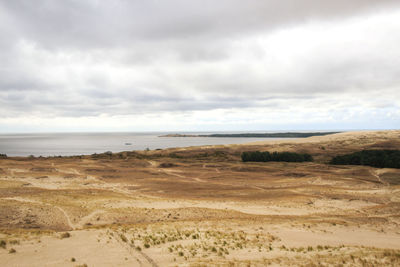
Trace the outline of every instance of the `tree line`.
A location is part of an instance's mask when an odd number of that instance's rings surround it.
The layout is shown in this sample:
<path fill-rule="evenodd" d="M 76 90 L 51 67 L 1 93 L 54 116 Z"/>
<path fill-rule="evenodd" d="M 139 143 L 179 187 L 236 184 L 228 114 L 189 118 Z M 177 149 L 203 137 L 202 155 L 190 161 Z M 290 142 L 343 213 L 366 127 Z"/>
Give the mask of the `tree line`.
<path fill-rule="evenodd" d="M 400 150 L 365 150 L 354 153 L 336 156 L 330 161 L 331 164 L 340 165 L 364 165 L 381 168 L 400 168 Z"/>
<path fill-rule="evenodd" d="M 321 136 L 339 133 L 341 132 L 284 132 L 282 133 L 249 133 L 227 134 L 215 134 L 199 135 L 196 136 L 200 137 L 238 137 L 263 138 L 304 138 L 314 136 Z"/>
<path fill-rule="evenodd" d="M 292 152 L 275 152 L 271 153 L 267 151 L 263 152 L 257 151 L 250 151 L 248 152 L 242 152 L 241 157 L 243 162 L 250 162 L 248 161 L 257 162 L 262 162 L 275 161 L 282 162 L 280 161 L 287 162 L 308 162 L 313 161 L 312 155 L 308 154 L 304 153 L 304 154 Z"/>

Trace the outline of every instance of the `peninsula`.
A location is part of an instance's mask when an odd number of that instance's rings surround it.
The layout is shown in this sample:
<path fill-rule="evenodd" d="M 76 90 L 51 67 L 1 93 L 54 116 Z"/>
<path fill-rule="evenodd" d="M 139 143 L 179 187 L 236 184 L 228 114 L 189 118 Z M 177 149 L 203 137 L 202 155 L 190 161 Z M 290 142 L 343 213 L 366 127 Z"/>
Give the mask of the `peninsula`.
<path fill-rule="evenodd" d="M 162 135 L 158 137 L 232 137 L 241 138 L 245 137 L 252 138 L 305 138 L 313 136 L 322 136 L 339 133 L 341 132 L 282 132 L 280 133 L 240 133 L 230 134 L 226 133 L 216 134 L 172 134 Z"/>

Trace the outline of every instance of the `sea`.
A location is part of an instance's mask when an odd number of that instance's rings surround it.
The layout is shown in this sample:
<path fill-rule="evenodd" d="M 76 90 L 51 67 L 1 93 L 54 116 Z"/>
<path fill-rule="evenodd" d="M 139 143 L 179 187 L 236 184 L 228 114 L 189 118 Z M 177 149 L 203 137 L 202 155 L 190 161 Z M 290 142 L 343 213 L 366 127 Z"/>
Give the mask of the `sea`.
<path fill-rule="evenodd" d="M 238 144 L 266 140 L 273 140 L 290 139 L 288 138 L 247 138 L 235 137 L 231 138 L 227 137 L 159 137 L 162 135 L 171 134 L 171 132 L 125 133 L 41 133 L 19 134 L 0 134 L 0 154 L 5 154 L 8 156 L 59 156 L 88 155 L 96 153 L 101 153 L 109 151 L 113 152 L 130 151 L 137 150 L 158 149 L 196 146 Z M 205 132 L 184 132 L 183 134 L 212 134 Z M 236 132 L 222 132 L 225 133 L 238 133 Z"/>

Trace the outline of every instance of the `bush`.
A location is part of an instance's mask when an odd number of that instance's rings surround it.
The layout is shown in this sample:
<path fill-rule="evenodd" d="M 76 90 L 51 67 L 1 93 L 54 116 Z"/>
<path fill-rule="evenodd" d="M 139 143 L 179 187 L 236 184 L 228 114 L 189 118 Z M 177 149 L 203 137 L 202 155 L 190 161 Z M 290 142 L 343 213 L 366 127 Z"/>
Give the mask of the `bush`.
<path fill-rule="evenodd" d="M 159 168 L 169 168 L 179 166 L 177 164 L 171 163 L 161 163 L 159 166 Z"/>
<path fill-rule="evenodd" d="M 71 236 L 69 232 L 65 232 L 63 233 L 62 233 L 60 237 L 61 239 L 68 238 Z"/>
<path fill-rule="evenodd" d="M 121 234 L 120 233 L 120 237 L 123 242 L 127 242 L 128 240 L 125 235 Z"/>
<path fill-rule="evenodd" d="M 7 158 L 7 155 L 5 154 L 0 154 L 0 158 Z"/>
<path fill-rule="evenodd" d="M 265 152 L 255 151 L 251 151 L 249 152 L 243 152 L 241 155 L 242 161 L 245 162 L 251 161 L 254 162 L 261 162 L 276 161 L 281 162 L 279 161 L 288 162 L 309 162 L 314 160 L 310 154 L 303 154 L 291 152 L 275 152 L 271 153 L 267 151 Z"/>
<path fill-rule="evenodd" d="M 381 168 L 400 168 L 400 150 L 365 150 L 354 153 L 336 156 L 330 161 L 330 164 L 341 165 L 364 165 Z"/>

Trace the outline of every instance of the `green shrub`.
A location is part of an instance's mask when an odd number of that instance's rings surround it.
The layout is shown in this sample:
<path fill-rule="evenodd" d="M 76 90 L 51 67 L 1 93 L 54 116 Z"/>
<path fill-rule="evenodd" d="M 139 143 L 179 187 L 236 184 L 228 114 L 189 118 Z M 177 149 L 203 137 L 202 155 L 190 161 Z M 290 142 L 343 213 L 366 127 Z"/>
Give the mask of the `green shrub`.
<path fill-rule="evenodd" d="M 330 162 L 331 164 L 340 165 L 364 165 L 381 168 L 400 168 L 400 150 L 365 150 L 349 154 L 335 156 Z"/>

